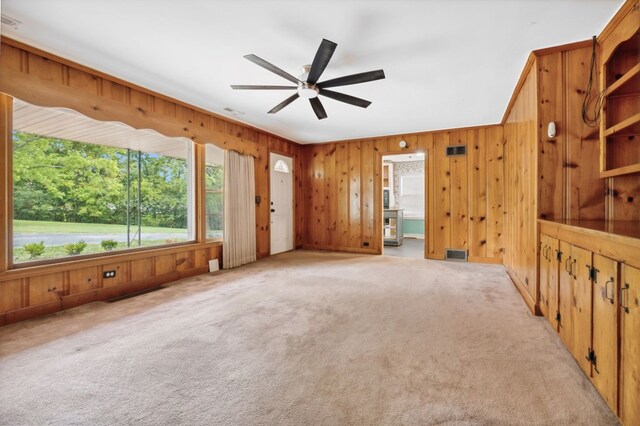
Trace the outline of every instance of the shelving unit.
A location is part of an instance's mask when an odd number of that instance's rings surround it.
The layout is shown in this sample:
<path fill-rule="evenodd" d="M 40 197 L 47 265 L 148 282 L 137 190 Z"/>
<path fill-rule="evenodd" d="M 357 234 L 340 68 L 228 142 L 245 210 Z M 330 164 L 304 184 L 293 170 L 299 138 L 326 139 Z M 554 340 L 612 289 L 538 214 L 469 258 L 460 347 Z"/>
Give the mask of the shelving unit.
<path fill-rule="evenodd" d="M 600 131 L 600 177 L 605 178 L 640 173 L 640 31 L 636 31 L 629 39 L 620 43 L 604 61 L 601 72 L 601 86 L 604 98 Z"/>
<path fill-rule="evenodd" d="M 403 244 L 403 209 L 384 209 L 384 246 L 399 246 Z"/>

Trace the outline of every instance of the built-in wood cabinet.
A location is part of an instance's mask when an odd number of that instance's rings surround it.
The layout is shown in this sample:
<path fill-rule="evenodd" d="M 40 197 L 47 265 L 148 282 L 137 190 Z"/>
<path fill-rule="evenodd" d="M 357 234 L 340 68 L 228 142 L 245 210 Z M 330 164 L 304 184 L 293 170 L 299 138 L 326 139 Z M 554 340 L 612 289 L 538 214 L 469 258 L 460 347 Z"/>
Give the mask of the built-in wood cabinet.
<path fill-rule="evenodd" d="M 592 289 L 589 272 L 591 265 L 592 252 L 575 246 L 571 246 L 571 252 L 572 260 L 571 264 L 573 280 L 573 297 L 572 312 L 573 334 L 573 349 L 572 353 L 580 366 L 588 376 L 591 372 L 591 361 L 589 354 L 591 347 L 592 315 Z"/>
<path fill-rule="evenodd" d="M 593 254 L 591 273 L 592 293 L 592 322 L 593 326 L 591 352 L 593 354 L 591 375 L 593 383 L 607 403 L 614 411 L 617 404 L 618 366 L 618 306 L 617 295 L 619 262 L 597 254 Z"/>
<path fill-rule="evenodd" d="M 572 245 L 564 241 L 559 241 L 559 256 L 558 260 L 559 264 L 558 281 L 558 319 L 559 317 L 558 331 L 565 346 L 573 353 L 573 321 L 572 317 L 573 297 L 573 288 L 574 278 L 572 274 L 573 262 L 573 258 L 571 254 Z"/>
<path fill-rule="evenodd" d="M 620 396 L 620 404 L 619 417 L 625 425 L 635 425 L 640 424 L 640 344 L 639 340 L 640 330 L 640 269 L 627 265 L 622 265 L 620 300 L 620 341 L 621 353 L 620 384 L 619 388 Z"/>
<path fill-rule="evenodd" d="M 624 425 L 640 425 L 640 223 L 605 223 L 583 222 L 591 228 L 582 228 L 566 223 L 541 220 L 539 264 L 540 278 L 539 294 L 540 311 L 559 334 L 560 338 L 613 412 L 619 416 Z"/>
<path fill-rule="evenodd" d="M 559 242 L 556 238 L 553 238 L 543 234 L 540 239 L 540 309 L 542 313 L 548 320 L 552 327 L 557 330 L 558 324 L 558 287 L 557 283 L 558 277 L 558 264 Z"/>

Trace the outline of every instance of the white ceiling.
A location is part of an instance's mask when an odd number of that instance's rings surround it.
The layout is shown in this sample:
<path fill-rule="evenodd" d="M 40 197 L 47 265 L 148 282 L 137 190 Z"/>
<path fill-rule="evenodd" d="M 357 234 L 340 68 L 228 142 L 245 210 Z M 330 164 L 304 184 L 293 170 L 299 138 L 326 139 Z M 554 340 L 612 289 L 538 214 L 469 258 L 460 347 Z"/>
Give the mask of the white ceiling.
<path fill-rule="evenodd" d="M 1 12 L 22 22 L 17 29 L 2 24 L 2 34 L 153 90 L 301 143 L 310 143 L 496 123 L 500 121 L 530 50 L 584 40 L 600 32 L 622 4 L 624 0 L 459 0 L 299 1 L 115 0 L 3 0 Z M 292 93 L 269 91 L 233 91 L 229 84 L 263 84 L 286 85 L 290 83 L 242 58 L 250 52 L 297 76 L 301 66 L 310 63 L 323 37 L 339 45 L 321 80 L 383 68 L 387 79 L 335 89 L 374 102 L 366 110 L 321 97 L 329 118 L 318 121 L 306 100 L 299 99 L 275 115 L 265 113 Z M 235 117 L 224 108 L 243 112 Z"/>

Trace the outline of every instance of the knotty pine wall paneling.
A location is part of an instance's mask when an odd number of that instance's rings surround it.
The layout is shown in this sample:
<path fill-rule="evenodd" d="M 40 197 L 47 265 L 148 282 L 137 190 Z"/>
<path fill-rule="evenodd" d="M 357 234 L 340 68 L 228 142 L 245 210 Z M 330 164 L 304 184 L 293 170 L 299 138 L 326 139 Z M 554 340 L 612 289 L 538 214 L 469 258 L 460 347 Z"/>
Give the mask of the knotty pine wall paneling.
<path fill-rule="evenodd" d="M 506 213 L 504 226 L 505 244 L 504 263 L 509 274 L 531 310 L 535 312 L 537 301 L 537 210 L 537 156 L 538 146 L 537 77 L 535 59 L 532 54 L 515 93 L 504 125 L 505 185 L 505 201 Z"/>
<path fill-rule="evenodd" d="M 0 52 L 0 91 L 37 105 L 71 108 L 97 120 L 122 122 L 136 128 L 149 128 L 171 137 L 186 137 L 200 144 L 210 143 L 224 149 L 232 149 L 255 158 L 256 178 L 256 195 L 261 196 L 263 201 L 256 209 L 257 256 L 262 257 L 269 255 L 269 192 L 268 175 L 269 149 L 276 149 L 294 157 L 294 164 L 299 151 L 299 145 L 164 96 L 6 38 L 2 38 L 2 48 Z M 297 220 L 295 233 L 297 246 L 301 245 L 302 220 Z M 301 182 L 302 167 L 294 168 L 295 180 Z M 301 195 L 301 185 L 297 185 L 294 197 Z M 296 217 L 302 216 L 296 211 Z"/>
<path fill-rule="evenodd" d="M 468 249 L 470 261 L 501 262 L 503 250 L 504 182 L 503 175 L 503 134 L 501 125 L 475 128 L 364 139 L 303 146 L 306 172 L 305 195 L 306 229 L 304 247 L 318 249 L 368 253 L 382 253 L 382 194 L 381 169 L 382 156 L 396 153 L 425 152 L 426 229 L 425 242 L 426 258 L 443 259 L 446 248 Z M 445 151 L 448 145 L 468 144 L 468 156 L 446 157 Z M 407 141 L 408 147 L 403 151 L 398 144 L 401 139 Z"/>
<path fill-rule="evenodd" d="M 59 263 L 11 269 L 8 248 L 11 240 L 10 219 L 11 206 L 10 187 L 11 96 L 41 106 L 64 107 L 73 109 L 97 120 L 122 122 L 136 128 L 149 128 L 171 137 L 187 137 L 199 144 L 211 143 L 224 149 L 231 149 L 255 157 L 256 179 L 256 194 L 263 199 L 256 209 L 256 244 L 258 257 L 269 256 L 269 150 L 292 156 L 294 160 L 295 243 L 297 248 L 303 244 L 304 215 L 302 193 L 304 164 L 297 144 L 178 101 L 3 37 L 0 52 L 0 92 L 8 95 L 0 95 L 0 150 L 0 200 L 0 325 L 97 300 L 101 300 L 155 286 L 186 276 L 206 272 L 208 259 L 222 257 L 221 242 L 205 242 L 201 231 L 196 243 L 76 260 L 65 259 Z M 102 279 L 102 271 L 116 269 L 116 278 Z"/>

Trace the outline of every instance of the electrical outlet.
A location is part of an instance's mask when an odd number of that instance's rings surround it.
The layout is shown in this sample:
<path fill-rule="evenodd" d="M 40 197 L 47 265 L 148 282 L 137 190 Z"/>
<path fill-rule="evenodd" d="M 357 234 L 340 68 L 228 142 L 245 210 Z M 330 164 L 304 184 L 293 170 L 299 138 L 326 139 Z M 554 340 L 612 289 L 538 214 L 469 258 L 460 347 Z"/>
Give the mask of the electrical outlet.
<path fill-rule="evenodd" d="M 114 278 L 116 275 L 116 270 L 112 270 L 108 271 L 103 271 L 103 278 Z"/>

